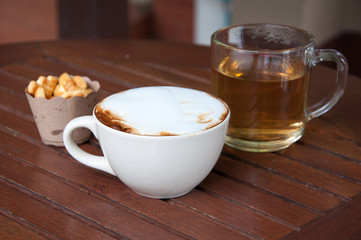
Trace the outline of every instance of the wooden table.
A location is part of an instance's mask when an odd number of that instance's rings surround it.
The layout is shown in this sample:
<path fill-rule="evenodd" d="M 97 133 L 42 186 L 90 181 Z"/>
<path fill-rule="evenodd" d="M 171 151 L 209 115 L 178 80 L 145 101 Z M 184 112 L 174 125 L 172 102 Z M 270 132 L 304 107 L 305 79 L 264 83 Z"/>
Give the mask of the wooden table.
<path fill-rule="evenodd" d="M 25 97 L 24 90 L 30 80 L 42 75 L 58 75 L 63 72 L 86 75 L 102 84 L 101 97 L 129 88 L 152 85 L 171 85 L 189 87 L 206 91 L 210 91 L 210 48 L 190 45 L 137 40 L 61 40 L 63 41 L 0 45 L 0 110 L 1 116 L 0 137 L 1 141 L 0 160 L 0 239 L 203 239 L 361 239 L 361 97 L 361 79 L 349 75 L 348 86 L 342 99 L 332 110 L 308 123 L 304 138 L 282 152 L 260 154 L 242 152 L 226 147 L 214 169 L 204 181 L 189 194 L 175 199 L 161 200 L 145 198 L 134 193 L 115 177 L 82 165 L 72 158 L 64 148 L 44 145 L 41 141 L 29 106 Z M 326 94 L 327 85 L 332 85 L 336 70 L 319 66 L 313 72 L 311 98 L 316 99 Z M 81 147 L 92 153 L 101 154 L 97 140 L 93 138 Z"/>

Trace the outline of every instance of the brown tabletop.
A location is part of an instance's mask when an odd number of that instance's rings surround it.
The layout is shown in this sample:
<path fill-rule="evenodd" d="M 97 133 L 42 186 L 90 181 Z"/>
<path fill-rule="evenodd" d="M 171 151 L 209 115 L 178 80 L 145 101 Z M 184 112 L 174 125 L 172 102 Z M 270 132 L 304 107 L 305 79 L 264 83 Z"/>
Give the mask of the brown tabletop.
<path fill-rule="evenodd" d="M 49 146 L 42 143 L 24 92 L 29 81 L 41 75 L 59 75 L 64 72 L 88 76 L 101 84 L 100 96 L 105 97 L 113 93 L 130 88 L 153 85 L 171 85 L 187 87 L 206 91 L 210 91 L 210 48 L 191 45 L 134 40 L 61 40 L 63 41 L 0 45 L 0 122 L 0 239 L 206 239 L 361 239 L 361 79 L 354 76 L 349 76 L 347 89 L 339 103 L 326 114 L 309 122 L 303 138 L 286 150 L 274 153 L 248 153 L 234 150 L 225 146 L 219 161 L 206 179 L 189 194 L 175 199 L 160 200 L 143 197 L 133 192 L 114 176 L 82 165 L 72 158 L 64 148 Z M 335 76 L 335 70 L 325 67 L 318 67 L 312 71 L 310 98 L 315 101 L 322 98 L 332 86 Z M 102 154 L 97 140 L 93 137 L 81 147 L 94 154 Z"/>

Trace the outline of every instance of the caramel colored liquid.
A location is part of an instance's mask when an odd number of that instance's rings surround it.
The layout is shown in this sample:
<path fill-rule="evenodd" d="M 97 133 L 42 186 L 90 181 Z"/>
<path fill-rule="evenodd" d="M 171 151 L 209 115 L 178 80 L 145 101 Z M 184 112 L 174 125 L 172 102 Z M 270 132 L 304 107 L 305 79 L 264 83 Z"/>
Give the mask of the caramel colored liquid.
<path fill-rule="evenodd" d="M 305 94 L 306 80 L 304 76 L 293 76 L 286 73 L 253 72 L 232 72 L 230 67 L 225 64 L 216 69 L 212 69 L 212 81 L 213 93 L 225 101 L 231 109 L 231 118 L 226 141 L 248 141 L 257 143 L 291 141 L 290 139 L 298 138 L 302 135 L 305 123 Z"/>

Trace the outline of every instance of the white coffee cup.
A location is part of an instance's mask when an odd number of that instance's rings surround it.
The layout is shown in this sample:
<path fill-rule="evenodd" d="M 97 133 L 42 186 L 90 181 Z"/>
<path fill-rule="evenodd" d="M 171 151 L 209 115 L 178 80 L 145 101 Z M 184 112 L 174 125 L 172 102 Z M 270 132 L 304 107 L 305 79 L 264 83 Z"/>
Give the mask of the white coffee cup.
<path fill-rule="evenodd" d="M 201 182 L 211 171 L 218 159 L 222 150 L 230 117 L 229 107 L 221 100 L 208 94 L 209 101 L 216 101 L 224 106 L 223 118 L 214 126 L 194 132 L 184 133 L 167 136 L 137 134 L 129 133 L 114 129 L 106 125 L 99 120 L 95 113 L 97 106 L 119 95 L 115 94 L 105 99 L 94 108 L 92 116 L 85 116 L 76 118 L 69 122 L 65 128 L 63 135 L 65 147 L 74 158 L 85 165 L 104 171 L 116 176 L 126 185 L 140 195 L 155 198 L 171 198 L 180 196 L 189 192 Z M 72 132 L 76 129 L 82 127 L 89 128 L 99 141 L 104 156 L 96 156 L 88 153 L 79 148 L 72 138 Z M 152 90 L 159 91 L 192 91 L 193 93 L 206 94 L 206 93 L 190 89 L 174 87 L 147 87 L 138 89 L 144 91 Z M 119 96 L 124 93 L 120 91 Z M 133 89 L 128 91 L 139 90 Z"/>

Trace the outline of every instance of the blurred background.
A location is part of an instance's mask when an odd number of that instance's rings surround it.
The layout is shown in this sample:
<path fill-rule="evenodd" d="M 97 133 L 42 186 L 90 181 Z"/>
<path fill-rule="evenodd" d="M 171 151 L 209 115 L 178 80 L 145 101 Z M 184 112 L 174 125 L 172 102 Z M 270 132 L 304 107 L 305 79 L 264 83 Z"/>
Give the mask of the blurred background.
<path fill-rule="evenodd" d="M 206 45 L 210 45 L 210 36 L 215 30 L 228 25 L 251 23 L 276 23 L 289 25 L 305 29 L 312 33 L 316 38 L 317 47 L 338 49 L 347 57 L 350 63 L 350 72 L 361 77 L 361 23 L 361 0 L 215 0 L 0 0 L 0 44 L 27 41 L 50 40 L 62 38 L 131 38 L 154 39 Z"/>

